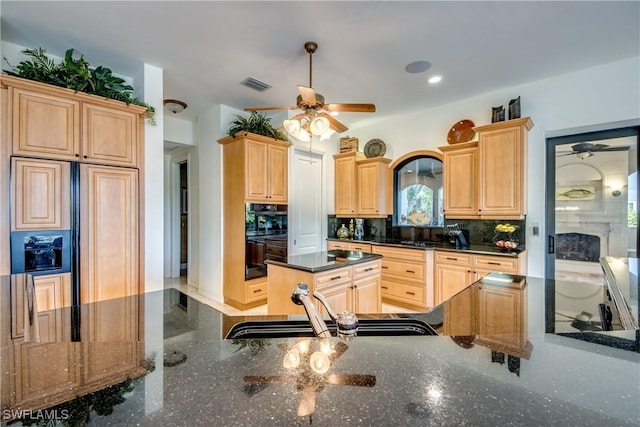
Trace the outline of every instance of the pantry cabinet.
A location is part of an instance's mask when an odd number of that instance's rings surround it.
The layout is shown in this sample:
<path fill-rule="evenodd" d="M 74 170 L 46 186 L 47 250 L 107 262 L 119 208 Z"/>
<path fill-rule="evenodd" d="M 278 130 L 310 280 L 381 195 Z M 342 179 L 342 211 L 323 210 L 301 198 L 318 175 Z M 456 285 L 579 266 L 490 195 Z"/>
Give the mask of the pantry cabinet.
<path fill-rule="evenodd" d="M 491 272 L 498 272 L 525 275 L 526 271 L 526 250 L 516 256 L 483 255 L 461 252 L 437 250 L 435 254 L 435 303 L 440 304 Z"/>
<path fill-rule="evenodd" d="M 528 131 L 533 127 L 533 123 L 529 117 L 490 124 L 473 128 L 478 134 L 478 141 L 439 147 L 444 154 L 444 216 L 449 219 L 523 219 L 526 214 L 526 156 Z"/>
<path fill-rule="evenodd" d="M 144 129 L 143 117 L 146 111 L 144 107 L 98 97 L 55 86 L 45 84 L 10 76 L 3 75 L 1 79 L 2 85 L 8 89 L 9 121 L 11 125 L 12 154 L 16 155 L 132 167 L 137 167 L 144 142 L 142 134 Z"/>
<path fill-rule="evenodd" d="M 389 184 L 391 171 L 389 167 L 391 160 L 382 157 L 370 158 L 364 158 L 362 154 L 357 152 L 334 154 L 335 181 L 335 204 L 334 209 L 337 217 L 355 217 L 353 216 L 372 218 L 386 216 L 389 197 L 391 197 L 391 189 Z"/>

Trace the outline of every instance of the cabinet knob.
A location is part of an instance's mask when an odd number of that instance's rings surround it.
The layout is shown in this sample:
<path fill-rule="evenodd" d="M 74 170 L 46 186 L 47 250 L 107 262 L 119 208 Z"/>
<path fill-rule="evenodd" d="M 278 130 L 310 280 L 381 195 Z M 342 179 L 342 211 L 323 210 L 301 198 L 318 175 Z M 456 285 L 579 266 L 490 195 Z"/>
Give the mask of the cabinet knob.
<path fill-rule="evenodd" d="M 85 159 L 89 157 L 86 155 L 84 155 L 83 158 L 85 158 Z"/>
<path fill-rule="evenodd" d="M 80 155 L 76 153 L 75 156 L 76 157 L 80 157 Z"/>

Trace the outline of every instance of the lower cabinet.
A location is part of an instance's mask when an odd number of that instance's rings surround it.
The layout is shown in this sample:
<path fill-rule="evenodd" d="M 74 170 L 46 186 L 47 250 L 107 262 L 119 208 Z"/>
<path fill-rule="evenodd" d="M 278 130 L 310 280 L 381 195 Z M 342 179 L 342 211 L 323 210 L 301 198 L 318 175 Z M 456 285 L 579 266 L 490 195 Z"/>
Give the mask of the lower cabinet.
<path fill-rule="evenodd" d="M 392 246 L 372 245 L 372 252 L 383 255 L 381 266 L 381 291 L 382 299 L 392 304 L 416 310 L 425 310 L 429 307 L 434 306 L 433 301 L 433 251 L 419 248 L 401 248 Z"/>
<path fill-rule="evenodd" d="M 467 287 L 490 272 L 499 272 L 524 275 L 526 271 L 526 251 L 521 252 L 518 257 L 482 255 L 468 253 L 443 251 L 437 250 L 435 254 L 435 305 L 440 304 Z"/>
<path fill-rule="evenodd" d="M 358 242 L 334 241 L 327 241 L 327 250 L 343 250 L 364 252 L 371 253 L 372 251 L 372 245 L 369 243 Z"/>
<path fill-rule="evenodd" d="M 298 283 L 304 283 L 308 285 L 311 292 L 317 290 L 323 294 L 335 312 L 348 311 L 356 313 L 381 313 L 380 276 L 380 260 L 376 260 L 321 272 L 315 273 L 284 267 L 268 263 L 268 315 L 295 314 L 304 314 L 304 307 L 295 305 L 290 298 L 291 292 Z M 314 303 L 321 313 L 326 313 L 320 303 L 314 299 Z"/>

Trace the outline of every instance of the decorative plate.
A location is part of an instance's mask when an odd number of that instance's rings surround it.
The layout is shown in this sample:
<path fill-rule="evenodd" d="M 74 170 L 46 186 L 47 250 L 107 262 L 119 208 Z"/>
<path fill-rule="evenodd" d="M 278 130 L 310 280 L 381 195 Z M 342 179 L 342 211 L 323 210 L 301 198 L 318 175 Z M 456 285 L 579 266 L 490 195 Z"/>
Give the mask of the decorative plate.
<path fill-rule="evenodd" d="M 380 139 L 371 139 L 365 144 L 364 149 L 364 153 L 367 158 L 378 157 L 384 156 L 386 150 L 386 146 L 384 142 Z"/>
<path fill-rule="evenodd" d="M 447 142 L 451 144 L 461 143 L 471 141 L 475 134 L 473 128 L 475 125 L 471 120 L 466 119 L 459 121 L 452 126 L 448 133 Z"/>

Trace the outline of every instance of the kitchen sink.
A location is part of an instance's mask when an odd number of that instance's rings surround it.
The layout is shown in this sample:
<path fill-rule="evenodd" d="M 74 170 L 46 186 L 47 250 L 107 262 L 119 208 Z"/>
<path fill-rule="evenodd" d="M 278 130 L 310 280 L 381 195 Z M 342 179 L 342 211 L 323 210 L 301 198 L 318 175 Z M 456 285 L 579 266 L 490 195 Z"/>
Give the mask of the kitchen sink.
<path fill-rule="evenodd" d="M 227 335 L 225 339 L 249 339 L 272 338 L 313 337 L 314 333 L 308 320 L 289 320 L 287 321 L 244 321 L 233 326 Z M 434 329 L 427 324 L 419 320 L 402 318 L 392 318 L 388 319 L 359 319 L 358 336 L 362 337 L 371 336 L 418 336 L 437 335 Z M 336 336 L 336 326 L 331 321 L 327 321 L 327 325 L 333 336 Z"/>

